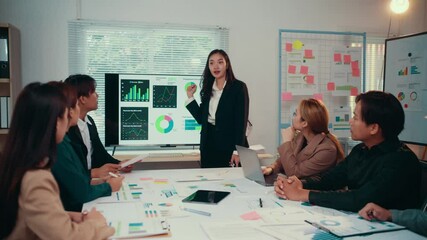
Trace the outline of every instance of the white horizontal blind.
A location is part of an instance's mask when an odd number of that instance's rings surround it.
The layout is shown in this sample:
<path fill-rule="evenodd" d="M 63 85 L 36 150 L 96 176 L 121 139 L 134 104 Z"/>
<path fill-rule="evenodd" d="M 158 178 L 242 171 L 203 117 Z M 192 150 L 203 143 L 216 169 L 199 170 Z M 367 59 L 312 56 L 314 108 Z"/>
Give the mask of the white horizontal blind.
<path fill-rule="evenodd" d="M 105 86 L 104 81 L 105 73 L 132 74 L 164 74 L 187 75 L 201 75 L 204 69 L 209 52 L 215 49 L 221 49 L 228 50 L 229 32 L 227 28 L 207 26 L 196 26 L 169 24 L 161 24 L 85 21 L 77 20 L 68 22 L 69 46 L 69 74 L 86 74 L 91 76 L 96 80 L 99 97 L 98 110 L 90 113 L 97 125 L 100 137 L 103 142 L 105 138 Z"/>
<path fill-rule="evenodd" d="M 385 42 L 385 38 L 371 37 L 367 37 L 366 66 L 366 90 L 383 90 L 384 66 Z"/>
<path fill-rule="evenodd" d="M 384 69 L 383 66 L 384 62 L 385 44 L 385 39 L 378 37 L 366 37 L 366 68 L 365 91 L 374 90 L 383 90 L 383 73 Z M 363 45 L 360 43 L 353 43 L 352 46 L 355 47 L 360 47 Z"/>

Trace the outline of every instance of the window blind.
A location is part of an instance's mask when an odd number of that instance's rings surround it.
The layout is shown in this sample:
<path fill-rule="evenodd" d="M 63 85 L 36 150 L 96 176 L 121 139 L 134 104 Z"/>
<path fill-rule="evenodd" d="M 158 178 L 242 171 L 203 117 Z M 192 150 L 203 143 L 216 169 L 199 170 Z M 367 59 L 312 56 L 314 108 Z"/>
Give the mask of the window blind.
<path fill-rule="evenodd" d="M 201 75 L 204 69 L 209 52 L 215 49 L 223 49 L 228 52 L 229 38 L 229 29 L 216 26 L 204 26 L 169 24 L 132 23 L 78 20 L 68 21 L 69 59 L 69 74 L 86 74 L 92 76 L 97 82 L 96 90 L 99 95 L 98 110 L 88 114 L 94 118 L 102 142 L 105 138 L 105 88 L 104 79 L 105 73 L 134 74 L 164 74 L 187 75 Z"/>

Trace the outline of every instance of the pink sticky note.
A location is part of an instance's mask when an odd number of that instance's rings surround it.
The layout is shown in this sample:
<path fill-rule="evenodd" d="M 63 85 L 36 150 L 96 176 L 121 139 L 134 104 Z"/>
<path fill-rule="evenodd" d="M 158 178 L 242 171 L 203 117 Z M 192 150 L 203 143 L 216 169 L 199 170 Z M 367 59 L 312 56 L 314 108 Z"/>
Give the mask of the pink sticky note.
<path fill-rule="evenodd" d="M 314 76 L 312 75 L 307 75 L 306 78 L 306 83 L 309 84 L 314 84 Z"/>
<path fill-rule="evenodd" d="M 360 77 L 360 69 L 356 68 L 353 68 L 352 71 L 352 76 L 355 77 Z"/>
<path fill-rule="evenodd" d="M 301 66 L 300 71 L 301 74 L 308 74 L 308 66 Z"/>
<path fill-rule="evenodd" d="M 292 43 L 286 43 L 285 48 L 286 52 L 292 52 Z"/>
<path fill-rule="evenodd" d="M 350 91 L 350 95 L 353 96 L 357 96 L 358 94 L 358 88 L 356 87 L 352 87 Z"/>
<path fill-rule="evenodd" d="M 354 69 L 359 69 L 359 66 L 358 61 L 352 61 L 351 64 L 351 68 Z"/>
<path fill-rule="evenodd" d="M 341 53 L 334 53 L 334 62 L 342 62 L 341 57 Z"/>
<path fill-rule="evenodd" d="M 260 215 L 255 211 L 252 211 L 241 215 L 240 217 L 244 220 L 256 220 L 261 219 Z"/>
<path fill-rule="evenodd" d="M 345 56 L 344 54 L 344 64 L 350 64 L 351 60 L 351 55 L 346 54 Z"/>
<path fill-rule="evenodd" d="M 150 177 L 145 177 L 147 178 L 140 178 L 141 181 L 150 181 L 154 179 Z"/>
<path fill-rule="evenodd" d="M 323 94 L 319 93 L 315 93 L 317 94 L 313 94 L 313 98 L 319 100 L 323 101 Z"/>
<path fill-rule="evenodd" d="M 297 73 L 296 72 L 296 66 L 294 65 L 289 65 L 288 68 L 288 73 L 293 74 Z"/>
<path fill-rule="evenodd" d="M 292 98 L 292 93 L 290 92 L 283 92 L 281 96 L 283 102 L 284 101 L 291 101 L 293 97 Z"/>
<path fill-rule="evenodd" d="M 310 49 L 305 49 L 304 52 L 304 58 L 313 58 L 313 51 Z"/>
<path fill-rule="evenodd" d="M 335 83 L 333 82 L 328 82 L 327 85 L 327 90 L 330 91 L 334 91 L 335 89 Z"/>

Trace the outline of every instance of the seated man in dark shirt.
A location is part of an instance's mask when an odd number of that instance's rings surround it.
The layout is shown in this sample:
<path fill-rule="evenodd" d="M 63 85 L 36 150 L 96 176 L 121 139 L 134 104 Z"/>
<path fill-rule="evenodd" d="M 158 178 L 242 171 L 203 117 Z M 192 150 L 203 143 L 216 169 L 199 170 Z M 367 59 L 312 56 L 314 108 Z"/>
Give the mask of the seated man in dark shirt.
<path fill-rule="evenodd" d="M 372 91 L 356 96 L 356 105 L 353 117 L 350 121 L 352 139 L 363 142 L 353 148 L 345 160 L 329 171 L 317 178 L 310 178 L 303 182 L 294 176 L 285 179 L 279 176 L 275 184 L 276 195 L 290 200 L 307 201 L 315 205 L 356 212 L 368 203 L 373 202 L 386 208 L 399 209 L 416 208 L 420 206 L 419 195 L 421 173 L 416 155 L 404 144 L 399 141 L 398 136 L 403 129 L 405 120 L 403 108 L 397 98 L 391 94 L 378 91 Z"/>
<path fill-rule="evenodd" d="M 132 171 L 132 165 L 128 166 L 124 168 L 120 168 L 120 161 L 111 156 L 106 150 L 99 137 L 97 128 L 93 119 L 87 113 L 98 109 L 98 95 L 96 91 L 96 84 L 95 79 L 87 75 L 79 74 L 75 75 L 70 75 L 64 82 L 76 89 L 80 111 L 80 115 L 77 125 L 70 128 L 67 134 L 73 143 L 73 147 L 77 147 L 76 152 L 82 152 L 86 159 L 82 159 L 83 163 L 90 172 L 92 178 L 99 178 L 108 177 L 108 172 L 115 172 L 119 170 L 126 172 Z"/>

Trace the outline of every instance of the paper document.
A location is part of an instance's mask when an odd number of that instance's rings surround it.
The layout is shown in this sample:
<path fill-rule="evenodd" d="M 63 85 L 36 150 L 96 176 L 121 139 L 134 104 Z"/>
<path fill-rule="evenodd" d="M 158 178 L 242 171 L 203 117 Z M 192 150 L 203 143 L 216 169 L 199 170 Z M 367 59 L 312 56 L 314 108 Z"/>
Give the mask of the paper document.
<path fill-rule="evenodd" d="M 176 182 L 190 182 L 207 181 L 214 181 L 223 180 L 224 178 L 220 176 L 216 173 L 207 173 L 203 174 L 199 174 L 182 176 L 175 179 Z"/>
<path fill-rule="evenodd" d="M 384 221 L 369 221 L 362 219 L 356 214 L 351 214 L 346 217 L 342 216 L 328 216 L 323 218 L 319 218 L 314 220 L 306 220 L 306 222 L 311 224 L 316 227 L 325 231 L 333 234 L 339 237 L 345 237 L 366 234 L 404 229 L 405 227 L 389 222 Z"/>
<path fill-rule="evenodd" d="M 123 168 L 133 164 L 137 162 L 139 162 L 148 157 L 150 155 L 146 154 L 142 154 L 132 159 L 125 161 L 121 162 L 120 164 L 121 168 Z"/>
<path fill-rule="evenodd" d="M 208 238 L 212 240 L 233 240 L 238 239 L 253 240 L 257 240 L 261 239 L 266 240 L 280 239 L 272 236 L 266 232 L 260 230 L 256 223 L 236 221 L 237 222 L 207 222 L 201 223 L 201 226 Z"/>
<path fill-rule="evenodd" d="M 109 222 L 109 225 L 115 228 L 115 234 L 108 239 L 132 238 L 151 236 L 157 235 L 168 234 L 169 232 L 169 224 L 165 220 L 149 219 L 141 219 L 135 221 L 121 220 L 117 220 Z"/>

